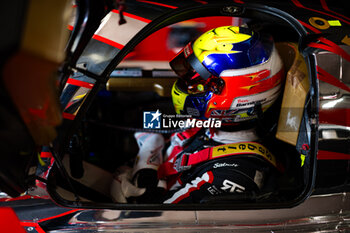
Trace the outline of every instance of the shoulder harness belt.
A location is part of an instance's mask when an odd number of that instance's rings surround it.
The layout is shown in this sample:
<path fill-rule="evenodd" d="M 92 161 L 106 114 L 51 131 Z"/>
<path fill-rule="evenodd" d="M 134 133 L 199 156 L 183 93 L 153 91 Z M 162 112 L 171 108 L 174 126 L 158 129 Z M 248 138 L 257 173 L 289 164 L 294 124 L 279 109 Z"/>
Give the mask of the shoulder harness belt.
<path fill-rule="evenodd" d="M 239 143 L 235 143 L 227 144 L 206 148 L 197 152 L 193 153 L 179 153 L 176 158 L 171 161 L 167 161 L 162 164 L 158 169 L 158 176 L 160 179 L 164 178 L 168 176 L 175 175 L 179 173 L 189 169 L 194 165 L 207 161 L 225 157 L 229 156 L 244 155 L 251 155 L 259 157 L 266 161 L 276 168 L 281 171 L 281 167 L 278 165 L 276 160 L 274 156 L 267 148 L 260 144 L 256 142 L 243 142 Z"/>

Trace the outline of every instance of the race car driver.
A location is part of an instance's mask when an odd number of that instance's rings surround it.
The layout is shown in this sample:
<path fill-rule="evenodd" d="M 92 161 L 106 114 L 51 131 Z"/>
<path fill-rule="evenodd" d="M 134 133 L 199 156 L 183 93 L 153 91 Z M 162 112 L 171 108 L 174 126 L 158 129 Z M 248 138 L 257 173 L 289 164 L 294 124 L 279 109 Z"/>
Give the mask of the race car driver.
<path fill-rule="evenodd" d="M 162 134 L 139 132 L 134 135 L 140 148 L 133 168 L 124 167 L 119 169 L 111 189 L 111 195 L 116 202 L 123 203 L 127 202 L 146 203 L 202 203 L 220 197 L 248 193 L 260 193 L 264 189 L 266 181 L 275 174 L 279 167 L 275 157 L 262 143 L 263 139 L 258 137 L 257 126 L 262 113 L 272 106 L 280 94 L 284 75 L 283 65 L 271 37 L 245 27 L 223 26 L 211 30 L 203 34 L 192 43 L 188 44 L 170 63 L 171 67 L 179 77 L 172 87 L 172 99 L 177 114 L 187 114 L 198 120 L 206 120 L 210 118 L 222 120 L 222 128 L 191 128 L 172 135 L 166 148 L 166 140 Z"/>

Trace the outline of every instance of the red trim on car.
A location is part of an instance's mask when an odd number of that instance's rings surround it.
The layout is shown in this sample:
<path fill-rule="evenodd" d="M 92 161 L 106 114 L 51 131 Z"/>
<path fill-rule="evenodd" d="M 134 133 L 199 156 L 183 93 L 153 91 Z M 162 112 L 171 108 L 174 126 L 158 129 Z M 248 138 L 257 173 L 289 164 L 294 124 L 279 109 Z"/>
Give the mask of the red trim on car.
<path fill-rule="evenodd" d="M 83 81 L 70 78 L 67 81 L 68 84 L 70 84 L 86 88 L 91 89 L 93 88 L 94 84 L 86 82 Z"/>
<path fill-rule="evenodd" d="M 22 196 L 16 197 L 4 198 L 0 198 L 0 202 L 5 202 L 16 201 L 20 200 L 35 199 L 42 199 L 41 197 L 37 196 L 28 195 L 24 195 Z"/>
<path fill-rule="evenodd" d="M 297 7 L 301 8 L 315 12 L 316 12 L 320 14 L 327 15 L 327 16 L 335 18 L 348 24 L 350 24 L 350 22 L 346 20 L 333 15 L 329 14 L 328 13 L 317 10 L 303 6 L 298 0 L 292 0 L 292 1 Z"/>
<path fill-rule="evenodd" d="M 310 47 L 317 48 L 332 52 L 342 57 L 348 61 L 350 62 L 350 55 L 339 46 L 333 42 L 330 41 L 324 38 L 319 38 L 319 42 L 320 41 L 325 44 L 323 44 L 312 42 L 307 45 Z"/>
<path fill-rule="evenodd" d="M 299 23 L 300 23 L 305 27 L 316 33 L 320 33 L 322 32 L 317 29 L 308 24 L 303 22 L 299 20 L 298 19 Z"/>
<path fill-rule="evenodd" d="M 75 119 L 75 115 L 73 114 L 68 113 L 64 112 L 63 111 L 62 116 L 64 119 L 73 120 Z"/>
<path fill-rule="evenodd" d="M 53 216 L 52 216 L 45 218 L 41 219 L 38 221 L 39 223 L 42 222 L 57 218 L 73 213 L 74 213 L 81 210 L 82 209 L 73 209 L 71 210 L 70 210 L 66 212 Z"/>
<path fill-rule="evenodd" d="M 318 76 L 318 79 L 333 85 L 337 87 L 347 91 L 350 92 L 350 88 L 345 84 L 335 77 L 327 72 L 319 66 L 316 66 L 316 69 L 318 73 L 317 78 Z"/>
<path fill-rule="evenodd" d="M 114 41 L 101 36 L 96 34 L 94 34 L 92 38 L 102 42 L 110 45 L 119 49 L 125 48 L 123 47 L 125 46 Z"/>
<path fill-rule="evenodd" d="M 169 5 L 156 2 L 149 1 L 145 0 L 136 0 L 139 2 L 147 3 L 151 4 L 165 7 L 173 9 L 177 9 L 179 7 Z"/>
<path fill-rule="evenodd" d="M 96 34 L 94 34 L 92 38 L 97 40 L 106 44 L 108 44 L 119 49 L 121 49 L 125 46 L 116 42 L 106 38 L 98 35 Z M 72 31 L 73 30 L 73 26 L 69 25 L 68 24 L 67 28 Z"/>
<path fill-rule="evenodd" d="M 121 44 L 114 41 L 101 36 L 100 35 L 94 34 L 92 38 L 104 43 L 110 45 L 119 49 L 121 49 L 125 46 Z M 74 27 L 70 25 L 68 25 L 67 28 L 72 31 Z"/>
<path fill-rule="evenodd" d="M 322 124 L 333 124 L 346 126 L 350 126 L 350 109 L 342 108 L 333 108 L 329 109 L 320 109 L 319 112 L 319 122 Z"/>
<path fill-rule="evenodd" d="M 336 152 L 321 150 L 319 150 L 317 155 L 317 159 L 320 160 L 350 160 L 350 154 L 348 154 Z"/>
<path fill-rule="evenodd" d="M 348 53 L 344 50 L 338 45 L 332 41 L 329 40 L 323 37 L 320 37 L 318 40 L 323 43 L 327 45 L 332 49 L 334 50 L 330 50 L 330 51 L 335 53 L 341 56 L 345 59 L 349 61 L 350 63 L 350 54 Z"/>
<path fill-rule="evenodd" d="M 26 232 L 21 225 L 19 220 L 13 209 L 9 207 L 0 207 L 0 220 L 1 232 L 20 233 L 24 233 Z"/>
<path fill-rule="evenodd" d="M 180 196 L 175 200 L 171 203 L 177 203 L 186 198 L 189 197 L 190 193 L 192 192 L 200 189 L 200 187 L 206 183 L 212 183 L 214 178 L 213 175 L 214 174 L 210 171 L 207 172 L 207 173 L 209 177 L 209 180 L 207 181 L 203 180 L 201 181 L 194 187 L 189 188 L 187 192 Z"/>
<path fill-rule="evenodd" d="M 193 0 L 196 2 L 203 4 L 208 4 L 208 2 L 199 0 Z"/>
<path fill-rule="evenodd" d="M 124 47 L 125 46 L 121 44 L 109 39 L 99 35 L 95 34 L 94 34 L 92 38 L 119 49 L 123 49 Z M 123 12 L 123 14 L 124 16 L 132 18 L 146 23 L 150 23 L 151 21 L 151 20 L 135 15 L 125 12 Z M 68 25 L 67 28 L 72 31 L 74 27 L 72 25 Z M 115 9 L 114 8 L 111 12 L 118 14 L 119 14 L 119 11 Z"/>

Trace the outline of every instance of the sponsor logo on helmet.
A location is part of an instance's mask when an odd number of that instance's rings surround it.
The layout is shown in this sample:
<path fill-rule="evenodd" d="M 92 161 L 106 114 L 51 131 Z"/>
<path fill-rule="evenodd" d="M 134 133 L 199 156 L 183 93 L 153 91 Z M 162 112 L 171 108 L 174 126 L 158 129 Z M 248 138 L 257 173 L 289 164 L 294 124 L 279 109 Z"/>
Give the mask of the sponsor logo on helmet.
<path fill-rule="evenodd" d="M 187 57 L 190 56 L 193 52 L 191 43 L 190 43 L 184 47 L 184 54 L 185 58 L 189 58 Z"/>
<path fill-rule="evenodd" d="M 263 99 L 250 102 L 248 101 L 250 100 L 244 99 L 241 100 L 241 99 L 236 100 L 239 102 L 236 105 L 236 107 L 242 107 L 254 105 L 262 102 L 266 101 L 266 98 Z"/>
<path fill-rule="evenodd" d="M 231 105 L 231 108 L 236 109 L 236 108 L 241 109 L 252 107 L 257 104 L 259 103 L 261 104 L 263 108 L 267 105 L 272 104 L 278 96 L 280 92 L 281 85 L 278 85 L 273 88 L 264 92 L 259 93 L 254 95 L 250 95 L 238 97 L 234 99 Z"/>
<path fill-rule="evenodd" d="M 230 116 L 230 117 L 235 115 L 240 110 L 236 109 L 234 110 L 212 110 L 211 112 L 211 116 L 214 117 L 225 117 Z"/>

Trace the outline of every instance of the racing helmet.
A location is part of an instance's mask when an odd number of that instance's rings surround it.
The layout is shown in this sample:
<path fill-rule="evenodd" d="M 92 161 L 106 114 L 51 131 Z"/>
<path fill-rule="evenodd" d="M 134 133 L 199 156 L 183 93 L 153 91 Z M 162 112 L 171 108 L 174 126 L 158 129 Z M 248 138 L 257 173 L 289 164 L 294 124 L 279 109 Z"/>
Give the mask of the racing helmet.
<path fill-rule="evenodd" d="M 203 34 L 193 42 L 186 45 L 170 62 L 171 67 L 179 77 L 172 87 L 172 97 L 175 110 L 177 114 L 186 114 L 198 119 L 204 119 L 213 118 L 220 119 L 225 123 L 233 123 L 250 120 L 257 117 L 255 105 L 259 104 L 263 112 L 270 107 L 276 100 L 281 90 L 282 77 L 284 76 L 283 65 L 280 57 L 274 45 L 274 42 L 271 36 L 258 33 L 245 27 L 229 26 L 222 26 L 208 31 Z"/>

